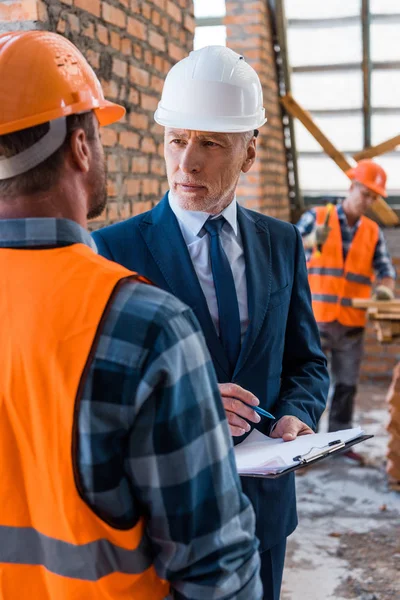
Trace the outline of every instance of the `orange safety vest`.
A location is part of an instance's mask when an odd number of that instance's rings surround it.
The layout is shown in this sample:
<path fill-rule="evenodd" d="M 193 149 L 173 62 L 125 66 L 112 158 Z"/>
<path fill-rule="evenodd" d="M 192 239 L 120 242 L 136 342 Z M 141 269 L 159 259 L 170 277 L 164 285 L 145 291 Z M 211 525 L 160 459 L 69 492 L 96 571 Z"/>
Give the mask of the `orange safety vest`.
<path fill-rule="evenodd" d="M 145 521 L 142 517 L 130 529 L 117 529 L 95 514 L 82 498 L 79 475 L 76 463 L 77 445 L 76 432 L 79 403 L 87 365 L 97 340 L 97 332 L 119 282 L 128 277 L 143 280 L 135 274 L 97 255 L 82 243 L 67 247 L 43 250 L 17 249 L 0 249 L 0 268 L 2 275 L 0 298 L 0 457 L 0 599 L 19 600 L 27 598 L 34 600 L 162 600 L 169 594 L 169 585 L 157 577 L 145 533 Z"/>
<path fill-rule="evenodd" d="M 308 264 L 308 270 L 314 314 L 317 322 L 328 322 L 337 321 L 346 326 L 361 327 L 366 326 L 366 311 L 352 306 L 352 298 L 369 298 L 374 277 L 373 264 L 373 259 L 379 236 L 379 226 L 369 218 L 362 216 L 345 261 L 343 259 L 343 245 L 338 215 L 336 209 L 330 213 L 329 225 L 332 229 L 323 247 L 321 255 L 317 256 L 314 250 Z M 323 225 L 327 214 L 327 207 L 316 207 L 317 225 Z"/>

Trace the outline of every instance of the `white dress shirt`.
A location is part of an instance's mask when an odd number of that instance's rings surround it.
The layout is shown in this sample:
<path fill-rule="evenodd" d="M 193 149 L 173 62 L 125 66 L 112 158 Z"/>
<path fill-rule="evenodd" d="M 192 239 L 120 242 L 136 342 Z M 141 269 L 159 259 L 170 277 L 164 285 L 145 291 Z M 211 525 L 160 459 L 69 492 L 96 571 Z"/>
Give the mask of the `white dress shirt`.
<path fill-rule="evenodd" d="M 181 208 L 171 192 L 169 192 L 169 204 L 177 219 L 208 306 L 209 311 L 217 331 L 219 334 L 219 321 L 218 308 L 209 252 L 210 242 L 209 236 L 203 227 L 210 215 L 209 213 L 194 211 L 189 211 Z M 215 215 L 215 218 L 222 215 L 226 220 L 220 235 L 222 246 L 226 254 L 232 270 L 238 301 L 241 324 L 241 330 L 242 342 L 249 323 L 248 311 L 247 288 L 244 254 L 240 231 L 237 219 L 237 208 L 236 197 L 232 202 L 219 215 Z"/>

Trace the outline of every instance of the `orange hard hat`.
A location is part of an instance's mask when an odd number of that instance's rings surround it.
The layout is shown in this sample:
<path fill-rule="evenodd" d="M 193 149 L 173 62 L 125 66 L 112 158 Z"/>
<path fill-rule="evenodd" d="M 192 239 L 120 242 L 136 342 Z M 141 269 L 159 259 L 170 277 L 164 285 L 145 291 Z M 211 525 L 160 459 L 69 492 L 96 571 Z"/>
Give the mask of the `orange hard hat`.
<path fill-rule="evenodd" d="M 387 175 L 383 168 L 372 160 L 364 159 L 359 162 L 355 167 L 347 171 L 346 173 L 349 178 L 362 184 L 374 192 L 384 197 L 387 197 L 386 186 Z"/>
<path fill-rule="evenodd" d="M 100 125 L 108 125 L 120 119 L 125 113 L 124 107 L 105 100 L 101 85 L 93 70 L 78 49 L 65 38 L 58 34 L 42 31 L 2 33 L 0 40 L 0 135 L 17 131 L 70 115 L 94 110 Z"/>

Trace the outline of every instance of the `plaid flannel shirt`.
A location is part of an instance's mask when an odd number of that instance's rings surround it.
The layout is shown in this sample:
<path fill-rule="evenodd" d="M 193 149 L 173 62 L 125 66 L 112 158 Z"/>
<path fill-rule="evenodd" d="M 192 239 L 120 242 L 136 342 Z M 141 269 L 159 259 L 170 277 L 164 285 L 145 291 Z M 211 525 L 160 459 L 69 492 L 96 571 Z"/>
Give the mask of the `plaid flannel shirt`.
<path fill-rule="evenodd" d="M 171 582 L 171 597 L 180 600 L 260 600 L 262 595 L 253 509 L 242 492 L 234 461 L 231 439 L 211 362 L 200 327 L 191 310 L 174 297 L 154 287 L 130 281 L 120 287 L 105 321 L 86 380 L 78 420 L 78 465 L 87 503 L 97 512 L 119 527 L 130 527 L 144 512 L 158 576 Z M 0 248 L 47 248 L 83 243 L 94 249 L 94 243 L 87 231 L 71 221 L 58 219 L 19 219 L 0 221 Z"/>
<path fill-rule="evenodd" d="M 373 259 L 373 266 L 379 279 L 386 277 L 396 278 L 396 271 L 393 265 L 387 246 L 382 230 L 379 228 L 379 237 L 376 246 Z M 348 224 L 347 219 L 341 204 L 338 204 L 337 209 L 341 232 L 343 247 L 343 258 L 345 260 L 349 251 L 352 241 L 361 221 L 359 221 L 352 227 Z M 296 226 L 299 230 L 302 237 L 309 235 L 316 226 L 316 213 L 315 209 L 311 209 L 302 215 Z M 307 263 L 311 259 L 312 249 L 305 249 Z"/>

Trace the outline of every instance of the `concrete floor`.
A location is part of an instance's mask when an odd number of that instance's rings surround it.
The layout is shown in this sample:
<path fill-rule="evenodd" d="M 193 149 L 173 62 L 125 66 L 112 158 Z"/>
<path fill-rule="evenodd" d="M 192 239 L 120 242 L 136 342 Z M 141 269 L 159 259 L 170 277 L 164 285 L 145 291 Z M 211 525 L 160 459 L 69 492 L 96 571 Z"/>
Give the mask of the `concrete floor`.
<path fill-rule="evenodd" d="M 384 465 L 387 440 L 385 425 L 387 418 L 387 410 L 385 402 L 386 387 L 361 387 L 357 400 L 356 425 L 360 424 L 367 433 L 376 436 L 354 448 L 367 458 L 366 466 L 361 467 L 345 458 L 333 458 L 304 470 L 296 479 L 299 520 L 299 527 L 289 539 L 281 600 L 400 600 L 400 493 L 388 490 Z M 324 430 L 324 418 L 320 429 Z"/>

